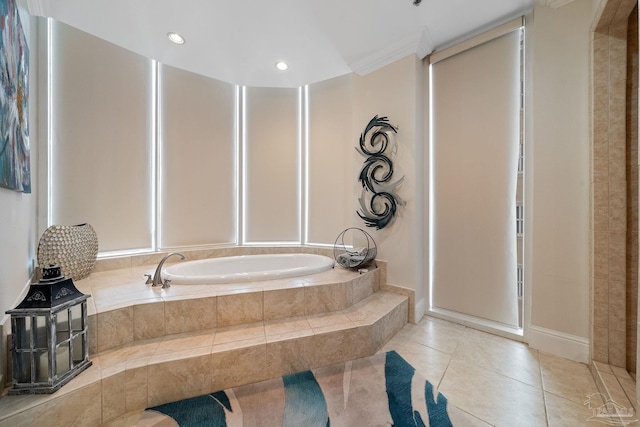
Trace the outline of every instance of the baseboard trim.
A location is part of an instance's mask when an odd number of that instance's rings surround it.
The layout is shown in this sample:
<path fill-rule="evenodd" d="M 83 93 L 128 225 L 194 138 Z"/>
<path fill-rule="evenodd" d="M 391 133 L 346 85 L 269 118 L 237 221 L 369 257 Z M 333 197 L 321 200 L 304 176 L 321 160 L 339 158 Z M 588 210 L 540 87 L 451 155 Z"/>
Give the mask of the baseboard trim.
<path fill-rule="evenodd" d="M 540 351 L 582 363 L 589 363 L 590 346 L 590 342 L 588 338 L 581 337 L 532 325 L 528 329 L 528 334 L 529 346 Z"/>

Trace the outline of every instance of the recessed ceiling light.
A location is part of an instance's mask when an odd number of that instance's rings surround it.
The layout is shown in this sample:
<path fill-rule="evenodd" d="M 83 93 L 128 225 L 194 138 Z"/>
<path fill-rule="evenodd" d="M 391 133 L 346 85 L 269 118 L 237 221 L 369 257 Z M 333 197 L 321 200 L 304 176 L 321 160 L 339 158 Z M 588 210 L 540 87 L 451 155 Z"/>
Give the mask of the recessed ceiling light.
<path fill-rule="evenodd" d="M 281 71 L 284 71 L 288 69 L 288 65 L 286 62 L 280 61 L 275 64 L 275 66 L 276 68 Z"/>
<path fill-rule="evenodd" d="M 179 34 L 174 32 L 170 32 L 166 35 L 169 39 L 171 41 L 176 44 L 183 44 L 185 43 L 185 39 Z"/>

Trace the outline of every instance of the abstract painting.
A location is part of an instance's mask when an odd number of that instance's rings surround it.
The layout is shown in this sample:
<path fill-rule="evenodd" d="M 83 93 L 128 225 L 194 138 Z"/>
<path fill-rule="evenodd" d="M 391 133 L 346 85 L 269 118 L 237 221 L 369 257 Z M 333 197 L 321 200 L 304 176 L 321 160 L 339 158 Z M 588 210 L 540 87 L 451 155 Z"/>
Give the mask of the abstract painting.
<path fill-rule="evenodd" d="M 31 192 L 28 100 L 29 96 L 28 84 L 29 78 L 29 50 L 19 16 L 15 0 L 0 0 L 0 186 L 27 193 Z"/>

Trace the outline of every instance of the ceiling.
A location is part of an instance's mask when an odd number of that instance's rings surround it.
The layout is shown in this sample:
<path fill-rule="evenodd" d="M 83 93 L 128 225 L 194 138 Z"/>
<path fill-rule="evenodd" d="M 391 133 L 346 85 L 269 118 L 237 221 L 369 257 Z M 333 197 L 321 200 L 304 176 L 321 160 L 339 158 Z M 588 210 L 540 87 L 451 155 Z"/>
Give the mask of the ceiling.
<path fill-rule="evenodd" d="M 351 72 L 365 74 L 410 54 L 416 54 L 421 58 L 434 51 L 516 17 L 532 9 L 535 0 L 424 0 L 417 6 L 410 0 L 174 0 L 21 0 L 30 15 L 50 17 L 135 52 L 163 63 L 234 84 L 271 87 L 296 87 L 324 80 Z M 167 32 L 177 32 L 187 40 L 183 45 L 172 44 L 167 37 Z M 281 59 L 289 64 L 289 69 L 283 72 L 275 69 L 275 63 Z"/>

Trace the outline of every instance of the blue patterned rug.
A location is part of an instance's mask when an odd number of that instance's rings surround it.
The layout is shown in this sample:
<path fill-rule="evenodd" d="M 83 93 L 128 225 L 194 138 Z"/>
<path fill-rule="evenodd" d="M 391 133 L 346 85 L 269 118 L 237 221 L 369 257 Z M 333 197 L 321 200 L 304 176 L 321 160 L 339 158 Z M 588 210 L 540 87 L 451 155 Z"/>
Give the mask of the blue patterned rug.
<path fill-rule="evenodd" d="M 478 425 L 475 421 L 462 411 L 450 405 L 445 397 L 428 381 L 420 377 L 412 366 L 393 350 L 365 358 L 285 376 L 280 378 L 243 386 L 149 408 L 144 412 L 138 424 L 139 427 L 153 427 L 178 426 L 186 427 L 279 426 L 291 427 L 384 426 L 434 426 L 441 427 Z"/>

